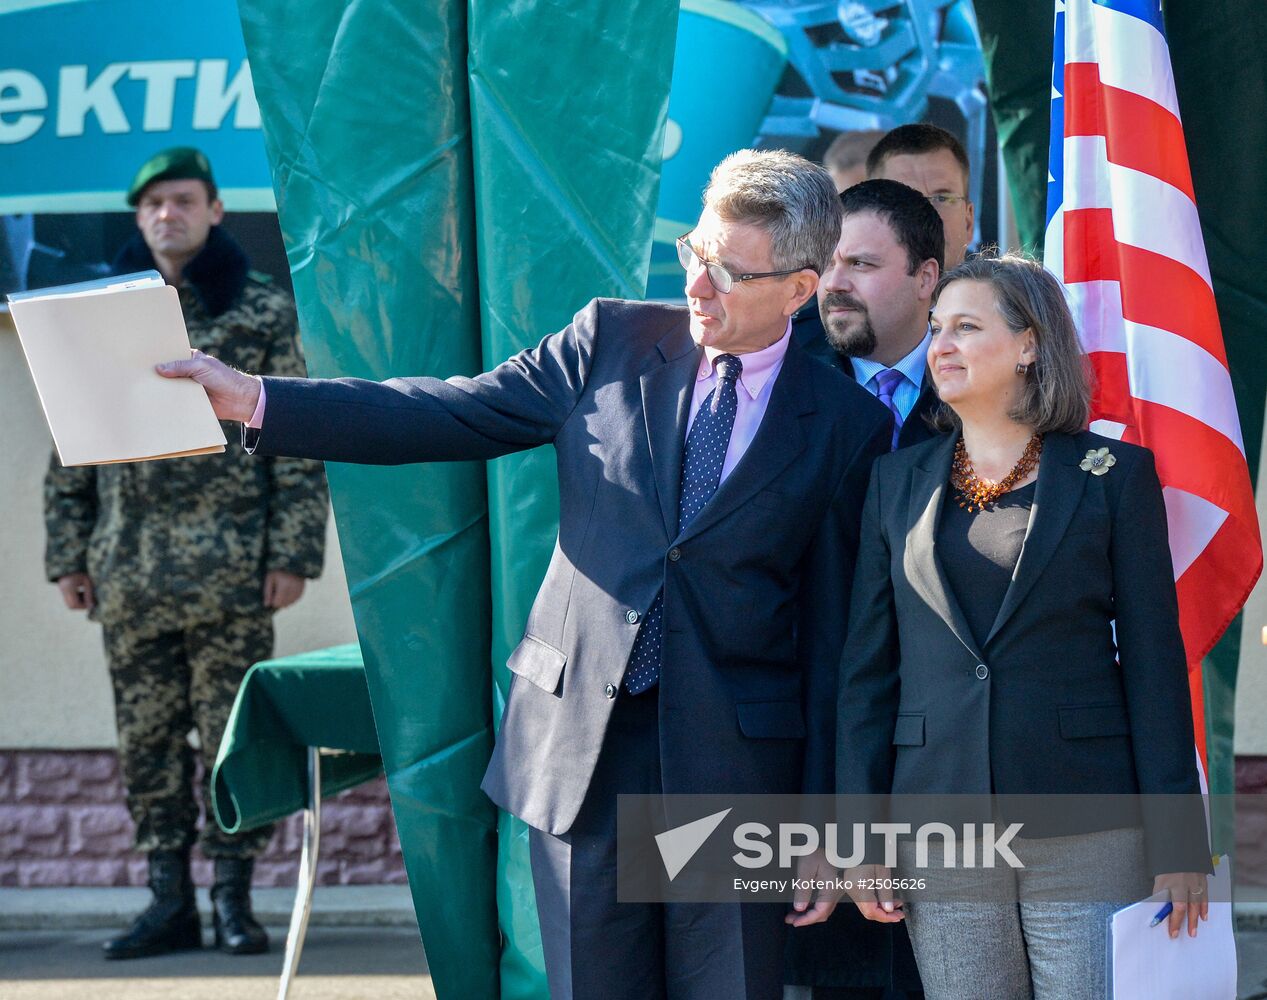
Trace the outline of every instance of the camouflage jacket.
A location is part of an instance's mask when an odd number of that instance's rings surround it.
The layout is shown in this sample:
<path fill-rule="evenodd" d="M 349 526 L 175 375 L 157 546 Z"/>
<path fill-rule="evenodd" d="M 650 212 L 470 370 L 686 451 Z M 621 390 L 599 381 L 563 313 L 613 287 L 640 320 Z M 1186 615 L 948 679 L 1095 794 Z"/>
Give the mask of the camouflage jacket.
<path fill-rule="evenodd" d="M 46 573 L 51 582 L 69 573 L 88 572 L 97 598 L 94 620 L 166 630 L 261 610 L 264 574 L 274 568 L 311 578 L 322 571 L 328 492 L 322 463 L 300 459 L 250 457 L 243 451 L 237 426 L 225 424 L 225 453 L 166 460 L 63 468 L 54 454 L 45 482 Z M 293 301 L 267 278 L 248 271 L 244 253 L 217 227 L 205 248 L 187 267 L 179 294 L 191 345 L 245 372 L 292 376 L 305 375 Z M 115 263 L 120 274 L 154 266 L 138 235 Z"/>

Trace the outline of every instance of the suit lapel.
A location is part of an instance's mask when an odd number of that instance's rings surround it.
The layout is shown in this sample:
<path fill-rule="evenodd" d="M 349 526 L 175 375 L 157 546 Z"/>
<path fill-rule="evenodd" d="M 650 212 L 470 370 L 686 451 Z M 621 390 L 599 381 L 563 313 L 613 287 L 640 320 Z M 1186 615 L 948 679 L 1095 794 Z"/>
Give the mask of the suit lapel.
<path fill-rule="evenodd" d="M 1006 623 L 1022 602 L 1056 551 L 1081 500 L 1088 476 L 1078 467 L 1079 459 L 1075 441 L 1067 434 L 1051 433 L 1046 436 L 1038 474 L 1034 501 L 1024 542 L 1012 578 L 986 642 L 987 645 Z"/>
<path fill-rule="evenodd" d="M 772 389 L 770 399 L 757 432 L 743 456 L 712 497 L 681 535 L 683 540 L 697 535 L 735 510 L 780 474 L 805 449 L 806 439 L 800 419 L 814 412 L 813 388 L 808 367 L 811 363 L 795 343 L 790 343 L 782 365 Z M 682 446 L 679 442 L 679 472 Z"/>
<path fill-rule="evenodd" d="M 684 320 L 682 326 L 669 333 L 656 345 L 659 356 L 650 370 L 641 375 L 640 384 L 646 430 L 651 454 L 655 485 L 667 535 L 670 539 L 677 535 L 680 484 L 686 425 L 701 352 L 690 336 L 688 327 Z"/>
<path fill-rule="evenodd" d="M 899 448 L 915 444 L 934 436 L 937 432 L 932 429 L 924 419 L 925 415 L 931 413 L 938 400 L 929 375 L 926 371 L 918 398 L 906 418 L 899 432 L 898 443 Z"/>
<path fill-rule="evenodd" d="M 907 521 L 906 542 L 903 559 L 906 575 L 912 586 L 928 605 L 949 627 L 963 645 L 980 661 L 981 656 L 965 618 L 946 579 L 936 547 L 936 539 L 942 507 L 949 489 L 949 479 L 958 432 L 948 435 L 923 461 L 912 469 Z"/>

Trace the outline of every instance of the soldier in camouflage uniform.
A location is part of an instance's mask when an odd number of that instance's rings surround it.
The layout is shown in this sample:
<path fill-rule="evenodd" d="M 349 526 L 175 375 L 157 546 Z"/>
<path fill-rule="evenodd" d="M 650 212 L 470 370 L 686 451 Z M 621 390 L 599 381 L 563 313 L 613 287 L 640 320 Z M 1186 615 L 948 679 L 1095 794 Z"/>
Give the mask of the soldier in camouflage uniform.
<path fill-rule="evenodd" d="M 300 598 L 305 579 L 319 576 L 323 557 L 328 492 L 321 463 L 289 459 L 253 459 L 243 452 L 233 426 L 226 452 L 171 460 L 62 468 L 54 456 L 45 482 L 46 575 L 59 586 L 68 606 L 101 623 L 115 698 L 121 764 L 138 849 L 148 853 L 154 901 L 125 934 L 105 944 L 107 958 L 130 958 L 202 944 L 189 869 L 189 851 L 195 837 L 198 805 L 193 796 L 194 754 L 187 735 L 196 728 L 204 778 L 200 792 L 206 819 L 199 840 L 203 854 L 215 860 L 214 915 L 217 946 L 236 954 L 266 950 L 268 939 L 250 912 L 249 889 L 253 859 L 270 839 L 271 827 L 228 836 L 213 821 L 207 783 L 237 690 L 248 666 L 273 654 L 272 613 Z M 155 268 L 178 290 L 191 345 L 242 371 L 304 376 L 293 301 L 265 276 L 250 271 L 244 251 L 218 226 L 223 212 L 205 156 L 194 149 L 177 149 L 158 154 L 137 175 L 127 201 L 136 207 L 139 232 L 116 259 L 117 274 Z"/>

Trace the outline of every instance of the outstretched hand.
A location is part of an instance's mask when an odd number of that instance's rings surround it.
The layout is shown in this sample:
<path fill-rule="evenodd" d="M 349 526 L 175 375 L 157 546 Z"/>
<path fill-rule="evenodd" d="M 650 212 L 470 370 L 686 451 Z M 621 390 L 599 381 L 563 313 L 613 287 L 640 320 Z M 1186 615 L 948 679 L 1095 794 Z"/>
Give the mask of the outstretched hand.
<path fill-rule="evenodd" d="M 204 387 L 217 419 L 246 423 L 254 414 L 261 390 L 260 383 L 256 378 L 237 371 L 201 351 L 193 349 L 189 358 L 156 365 L 156 371 L 165 378 L 190 378 Z"/>

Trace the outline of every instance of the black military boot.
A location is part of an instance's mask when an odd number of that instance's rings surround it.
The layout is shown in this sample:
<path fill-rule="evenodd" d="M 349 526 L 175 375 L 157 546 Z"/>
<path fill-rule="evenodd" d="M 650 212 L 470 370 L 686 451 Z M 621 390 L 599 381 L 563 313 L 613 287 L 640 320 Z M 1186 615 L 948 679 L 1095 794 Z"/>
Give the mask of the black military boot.
<path fill-rule="evenodd" d="M 148 908 L 134 920 L 127 932 L 102 945 L 105 959 L 129 959 L 152 956 L 175 951 L 201 948 L 201 925 L 196 907 L 187 851 L 158 851 L 149 855 L 149 885 L 154 897 Z"/>
<path fill-rule="evenodd" d="M 237 955 L 262 953 L 268 951 L 268 937 L 264 929 L 253 916 L 249 894 L 254 861 L 249 858 L 216 858 L 214 862 L 214 884 L 211 891 L 216 948 Z"/>

